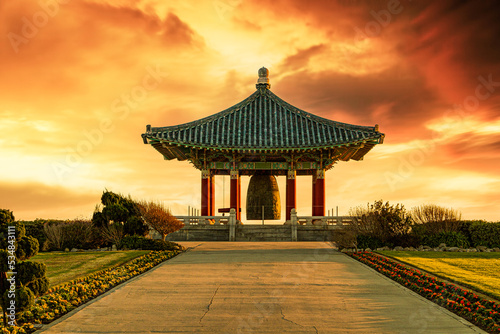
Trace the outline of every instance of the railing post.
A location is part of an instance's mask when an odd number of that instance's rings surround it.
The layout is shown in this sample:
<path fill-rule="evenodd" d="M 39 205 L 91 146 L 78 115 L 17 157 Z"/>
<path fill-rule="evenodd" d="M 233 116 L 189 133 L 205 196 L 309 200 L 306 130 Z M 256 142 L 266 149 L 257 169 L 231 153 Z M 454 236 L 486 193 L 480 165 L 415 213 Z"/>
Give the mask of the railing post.
<path fill-rule="evenodd" d="M 230 209 L 229 226 L 229 241 L 235 241 L 235 237 L 236 219 L 236 210 L 233 208 Z"/>
<path fill-rule="evenodd" d="M 297 225 L 298 225 L 296 209 L 295 211 L 294 207 L 291 211 L 290 215 L 291 225 L 292 241 L 297 241 Z"/>

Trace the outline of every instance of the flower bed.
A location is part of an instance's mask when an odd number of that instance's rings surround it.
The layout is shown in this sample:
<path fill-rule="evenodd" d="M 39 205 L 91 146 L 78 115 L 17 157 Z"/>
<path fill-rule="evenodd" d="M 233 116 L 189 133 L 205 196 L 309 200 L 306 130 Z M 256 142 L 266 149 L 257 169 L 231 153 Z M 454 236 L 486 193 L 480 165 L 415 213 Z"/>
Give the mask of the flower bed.
<path fill-rule="evenodd" d="M 444 307 L 457 314 L 478 326 L 492 333 L 500 333 L 500 304 L 493 301 L 482 298 L 470 291 L 461 288 L 453 284 L 447 283 L 413 268 L 409 268 L 397 262 L 376 254 L 369 252 L 358 252 L 354 253 L 347 253 L 352 257 L 369 266 L 388 277 L 423 296 L 439 305 Z"/>
<path fill-rule="evenodd" d="M 13 327 L 1 327 L 1 334 L 32 333 L 35 329 L 33 324 L 45 324 L 49 323 L 72 310 L 127 280 L 144 272 L 180 253 L 179 251 L 154 251 L 135 259 L 124 265 L 100 271 L 55 287 L 48 290 L 46 294 L 38 298 L 30 311 L 26 311 L 17 318 L 19 326 Z"/>

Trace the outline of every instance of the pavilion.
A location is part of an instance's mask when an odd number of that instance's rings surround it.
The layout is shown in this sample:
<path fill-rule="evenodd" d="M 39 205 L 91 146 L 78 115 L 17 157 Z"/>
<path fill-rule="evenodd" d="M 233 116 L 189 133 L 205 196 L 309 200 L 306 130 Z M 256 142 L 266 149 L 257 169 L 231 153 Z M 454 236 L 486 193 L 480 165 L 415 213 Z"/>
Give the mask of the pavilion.
<path fill-rule="evenodd" d="M 312 216 L 325 216 L 325 172 L 333 167 L 338 161 L 361 160 L 377 144 L 383 143 L 384 134 L 379 132 L 378 126 L 364 126 L 342 123 L 323 118 L 297 108 L 286 102 L 270 91 L 269 72 L 265 67 L 258 70 L 259 77 L 256 86 L 256 91 L 247 98 L 231 107 L 207 117 L 184 124 L 154 128 L 147 124 L 146 131 L 142 136 L 144 144 L 149 144 L 168 160 L 188 161 L 201 172 L 201 216 L 215 216 L 215 193 L 214 178 L 218 175 L 230 175 L 230 208 L 235 208 L 237 220 L 241 220 L 241 197 L 240 176 L 245 175 L 254 176 L 264 174 L 272 177 L 282 175 L 287 177 L 286 186 L 286 221 L 290 220 L 290 211 L 296 207 L 296 176 L 312 175 Z"/>

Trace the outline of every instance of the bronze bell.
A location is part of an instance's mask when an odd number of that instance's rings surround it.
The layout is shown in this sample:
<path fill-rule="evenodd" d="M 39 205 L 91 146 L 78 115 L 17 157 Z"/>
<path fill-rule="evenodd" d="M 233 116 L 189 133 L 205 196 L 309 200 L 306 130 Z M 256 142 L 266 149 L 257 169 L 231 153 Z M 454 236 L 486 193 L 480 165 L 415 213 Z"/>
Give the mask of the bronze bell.
<path fill-rule="evenodd" d="M 251 177 L 248 188 L 247 197 L 247 205 L 246 209 L 247 215 L 247 220 L 262 220 L 262 211 L 264 208 L 264 220 L 279 220 L 281 215 L 281 210 L 279 190 L 275 176 L 264 173 L 256 173 Z"/>

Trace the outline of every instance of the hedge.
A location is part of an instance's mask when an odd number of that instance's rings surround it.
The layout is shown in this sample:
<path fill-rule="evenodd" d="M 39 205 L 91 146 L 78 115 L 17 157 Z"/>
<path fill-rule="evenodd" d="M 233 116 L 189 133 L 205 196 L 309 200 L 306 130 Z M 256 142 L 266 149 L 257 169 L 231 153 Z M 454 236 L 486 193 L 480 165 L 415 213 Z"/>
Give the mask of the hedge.
<path fill-rule="evenodd" d="M 489 248 L 498 247 L 500 248 L 500 222 L 497 223 L 474 222 L 470 224 L 469 228 L 472 246 L 485 246 Z"/>
<path fill-rule="evenodd" d="M 417 247 L 421 245 L 433 247 L 437 247 L 443 243 L 450 247 L 460 247 L 464 248 L 471 247 L 484 246 L 490 248 L 500 248 L 500 222 L 495 223 L 483 221 L 461 221 L 455 231 L 444 231 L 437 233 L 430 233 L 426 225 L 413 225 L 410 233 L 391 239 L 384 243 L 375 237 L 361 234 L 356 236 L 357 243 L 357 247 L 361 249 L 367 249 L 365 248 L 375 249 L 379 247 L 386 246 L 392 247 L 396 246 L 411 247 L 409 246 Z"/>
<path fill-rule="evenodd" d="M 153 250 L 157 251 L 164 250 L 171 250 L 169 251 L 178 250 L 183 250 L 183 247 L 176 243 L 159 239 L 151 239 L 136 235 L 131 236 L 126 236 L 122 238 L 121 245 L 121 249 L 132 249 Z"/>
<path fill-rule="evenodd" d="M 37 239 L 39 243 L 40 250 L 42 250 L 42 246 L 44 245 L 47 238 L 44 231 L 44 221 L 38 219 L 34 221 L 19 221 L 24 224 L 26 232 L 26 236 L 31 236 Z"/>

